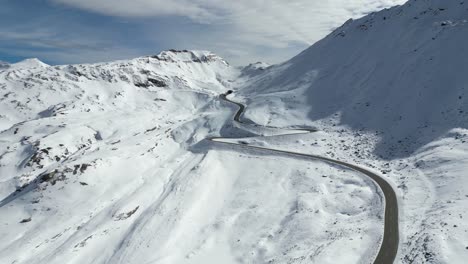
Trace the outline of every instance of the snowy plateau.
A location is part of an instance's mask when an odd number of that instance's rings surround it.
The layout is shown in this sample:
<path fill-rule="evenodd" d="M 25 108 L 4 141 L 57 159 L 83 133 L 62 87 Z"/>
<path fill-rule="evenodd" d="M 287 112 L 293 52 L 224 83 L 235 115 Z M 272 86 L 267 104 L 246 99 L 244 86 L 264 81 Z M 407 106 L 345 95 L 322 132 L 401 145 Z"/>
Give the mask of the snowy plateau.
<path fill-rule="evenodd" d="M 220 57 L 208 51 L 169 50 L 156 55 L 106 63 L 50 66 L 34 58 L 12 64 L 0 62 L 0 264 L 61 263 L 199 264 L 220 263 L 468 263 L 468 0 L 410 0 L 406 4 L 383 10 L 346 23 L 312 46 L 288 61 L 277 65 L 257 63 L 244 67 L 233 67 Z"/>

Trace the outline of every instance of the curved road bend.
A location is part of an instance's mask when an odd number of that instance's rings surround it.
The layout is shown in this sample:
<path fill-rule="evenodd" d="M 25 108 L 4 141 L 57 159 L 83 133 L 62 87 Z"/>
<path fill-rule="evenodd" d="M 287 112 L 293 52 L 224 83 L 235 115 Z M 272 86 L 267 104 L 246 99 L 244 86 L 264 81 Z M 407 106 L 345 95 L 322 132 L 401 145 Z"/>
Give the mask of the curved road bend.
<path fill-rule="evenodd" d="M 398 205 L 396 195 L 390 184 L 380 176 L 370 171 L 356 165 L 341 161 L 321 156 L 301 153 L 283 150 L 272 149 L 258 146 L 247 145 L 238 143 L 218 141 L 221 140 L 230 138 L 209 138 L 210 141 L 222 144 L 239 146 L 245 148 L 284 154 L 328 162 L 342 166 L 363 174 L 372 179 L 380 188 L 384 194 L 385 200 L 384 204 L 385 208 L 384 217 L 384 232 L 381 246 L 374 262 L 374 264 L 393 264 L 397 254 L 399 242 L 398 211 Z M 240 118 L 245 109 L 244 105 L 240 103 L 232 101 L 226 98 L 227 94 L 223 94 L 219 97 L 226 101 L 237 105 L 239 108 L 234 117 L 234 121 L 241 123 L 243 123 Z"/>

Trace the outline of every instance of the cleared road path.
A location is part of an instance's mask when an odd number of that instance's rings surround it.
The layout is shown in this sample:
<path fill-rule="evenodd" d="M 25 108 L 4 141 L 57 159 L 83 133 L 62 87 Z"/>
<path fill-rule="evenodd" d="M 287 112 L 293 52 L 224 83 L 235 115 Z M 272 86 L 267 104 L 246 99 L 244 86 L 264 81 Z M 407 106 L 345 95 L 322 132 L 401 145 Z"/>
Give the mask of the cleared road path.
<path fill-rule="evenodd" d="M 397 254 L 399 243 L 398 209 L 398 205 L 396 195 L 392 187 L 387 181 L 377 174 L 359 166 L 345 162 L 321 156 L 282 150 L 280 150 L 238 143 L 221 141 L 224 139 L 231 139 L 229 138 L 209 138 L 210 141 L 222 144 L 239 146 L 243 148 L 254 149 L 258 151 L 263 151 L 276 153 L 286 155 L 290 155 L 305 158 L 310 158 L 316 160 L 320 160 L 342 166 L 363 174 L 370 178 L 379 186 L 383 193 L 385 199 L 384 203 L 385 207 L 384 226 L 384 233 L 380 249 L 374 262 L 376 264 L 393 264 Z M 243 104 L 226 99 L 227 94 L 224 94 L 219 97 L 226 101 L 237 105 L 239 109 L 233 118 L 235 122 L 243 123 L 240 118 L 245 109 Z M 312 130 L 304 129 L 310 131 Z"/>

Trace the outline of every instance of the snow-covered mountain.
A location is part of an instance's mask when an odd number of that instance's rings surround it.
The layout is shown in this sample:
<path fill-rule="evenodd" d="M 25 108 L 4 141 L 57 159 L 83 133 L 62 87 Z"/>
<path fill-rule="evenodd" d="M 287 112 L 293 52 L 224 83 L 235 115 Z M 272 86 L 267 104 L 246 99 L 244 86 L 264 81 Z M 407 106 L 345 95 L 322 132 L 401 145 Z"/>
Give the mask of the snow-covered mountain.
<path fill-rule="evenodd" d="M 7 95 L 2 100 L 2 104 L 0 109 L 3 114 L 0 129 L 4 129 L 19 122 L 32 119 L 60 114 L 65 115 L 67 110 L 75 113 L 94 110 L 99 111 L 107 111 L 113 108 L 120 109 L 124 105 L 135 109 L 135 100 L 142 100 L 133 93 L 141 91 L 146 92 L 166 87 L 176 87 L 180 89 L 204 90 L 208 85 L 214 95 L 221 92 L 222 82 L 227 79 L 220 77 L 224 74 L 228 74 L 230 68 L 224 60 L 207 51 L 191 52 L 167 51 L 155 56 L 151 56 L 125 61 L 88 65 L 49 66 L 36 59 L 29 59 L 11 65 L 0 73 L 2 92 Z M 92 101 L 94 105 L 88 105 Z M 198 78 L 203 75 L 203 79 Z"/>
<path fill-rule="evenodd" d="M 272 66 L 264 62 L 255 62 L 257 63 L 252 63 L 246 66 L 241 68 L 242 76 L 247 76 L 256 75 L 260 73 L 267 68 Z"/>
<path fill-rule="evenodd" d="M 248 105 L 246 117 L 258 123 L 273 126 L 287 126 L 305 124 L 314 125 L 328 134 L 312 139 L 303 139 L 301 143 L 306 146 L 325 139 L 328 146 L 311 150 L 308 146 L 305 151 L 333 155 L 345 160 L 353 160 L 357 163 L 363 162 L 381 169 L 395 185 L 401 196 L 401 244 L 398 263 L 464 263 L 468 255 L 466 212 L 468 205 L 468 181 L 466 177 L 468 154 L 467 138 L 468 134 L 468 75 L 464 73 L 468 63 L 468 1 L 427 0 L 410 0 L 404 5 L 374 13 L 357 20 L 350 20 L 323 39 L 285 63 L 271 67 L 255 76 L 238 94 Z M 297 143 L 283 142 L 291 150 L 297 149 Z"/>
<path fill-rule="evenodd" d="M 0 60 L 0 69 L 2 69 L 6 68 L 10 66 L 9 63 L 5 62 Z"/>
<path fill-rule="evenodd" d="M 397 192 L 400 218 L 400 246 L 396 263 L 463 263 L 468 256 L 467 231 L 468 188 L 467 103 L 468 78 L 464 72 L 468 63 L 468 4 L 461 0 L 411 0 L 404 5 L 381 11 L 346 23 L 326 37 L 287 62 L 277 65 L 255 63 L 242 68 L 233 67 L 220 57 L 208 51 L 168 50 L 157 55 L 107 63 L 51 66 L 33 58 L 14 64 L 0 63 L 0 263 L 350 263 L 373 263 L 382 239 L 385 201 L 381 190 L 366 176 L 340 166 L 288 156 L 220 145 L 206 139 L 214 137 L 233 137 L 232 142 L 319 155 L 359 165 L 382 175 Z M 236 106 L 220 99 L 219 94 L 234 91 L 230 98 L 246 105 L 245 124 L 233 122 Z M 317 132 L 288 135 L 289 128 L 317 127 Z"/>
<path fill-rule="evenodd" d="M 378 218 L 382 213 L 381 194 L 369 187 L 369 180 L 349 171 L 343 171 L 318 162 L 314 163 L 273 155 L 260 158 L 248 151 L 217 147 L 205 138 L 220 136 L 251 136 L 261 132 L 259 128 L 231 124 L 236 107 L 219 99 L 219 95 L 246 83 L 242 69 L 232 67 L 219 57 L 208 51 L 164 51 L 159 55 L 101 64 L 50 66 L 33 59 L 14 64 L 0 71 L 1 124 L 0 143 L 0 208 L 1 222 L 0 263 L 179 263 L 238 263 L 241 259 L 251 262 L 275 261 L 280 263 L 312 257 L 325 263 L 339 259 L 369 260 L 374 258 L 381 235 L 382 221 Z M 353 246 L 343 251 L 341 247 L 350 237 L 359 238 Z M 319 180 L 307 180 L 311 172 L 321 175 Z M 374 205 L 362 212 L 359 208 L 365 204 Z M 314 216 L 314 222 L 310 211 L 325 212 Z M 323 248 L 322 244 L 332 242 L 334 246 Z M 346 199 L 348 203 L 335 203 Z M 322 226 L 315 230 L 311 225 Z"/>
<path fill-rule="evenodd" d="M 20 62 L 0 71 L 1 124 L 0 143 L 0 208 L 1 222 L 0 263 L 180 263 L 238 263 L 241 259 L 250 262 L 274 261 L 281 263 L 309 258 L 326 263 L 340 259 L 369 260 L 374 258 L 381 238 L 382 212 L 381 195 L 365 177 L 322 164 L 273 155 L 260 157 L 245 150 L 221 148 L 205 139 L 211 137 L 282 133 L 250 126 L 241 126 L 231 123 L 236 107 L 219 99 L 219 95 L 248 83 L 249 75 L 245 75 L 245 69 L 232 67 L 219 57 L 207 51 L 177 51 L 171 50 L 152 56 L 101 64 L 49 66 L 35 59 Z M 358 238 L 353 246 L 342 251 L 342 246 L 352 237 Z M 323 243 L 333 243 L 324 249 Z M 253 72 L 261 71 L 259 64 Z M 363 211 L 359 208 L 370 205 Z"/>
<path fill-rule="evenodd" d="M 101 248 L 93 246 L 87 248 L 101 255 L 74 253 L 87 244 L 92 237 L 104 236 L 114 241 L 116 248 L 136 225 L 124 220 L 131 216 L 126 212 L 134 210 L 137 215 L 147 210 L 152 211 L 150 204 L 155 203 L 174 179 L 170 177 L 188 154 L 184 150 L 185 138 L 190 136 L 191 140 L 201 140 L 210 130 L 210 124 L 202 125 L 206 120 L 223 118 L 223 114 L 210 118 L 220 105 L 215 99 L 219 93 L 225 92 L 230 76 L 235 72 L 220 58 L 209 52 L 169 51 L 156 55 L 125 61 L 88 65 L 49 66 L 35 59 L 20 62 L 0 71 L 1 113 L 0 161 L 1 231 L 3 238 L 0 247 L 0 263 L 21 262 L 25 263 L 64 262 L 89 263 L 110 258 L 115 249 L 106 242 L 102 245 L 109 249 L 103 256 Z M 193 126 L 203 126 L 208 131 L 198 130 L 199 135 L 189 133 Z M 121 240 L 117 239 L 113 230 L 120 230 Z M 228 116 L 230 109 L 224 108 L 224 114 Z"/>
<path fill-rule="evenodd" d="M 302 104 L 310 107 L 306 113 L 301 113 L 301 119 L 318 120 L 340 112 L 340 123 L 356 129 L 368 129 L 382 132 L 382 140 L 377 147 L 376 153 L 385 157 L 403 157 L 445 133 L 453 127 L 465 127 L 468 122 L 468 76 L 460 70 L 466 68 L 468 53 L 468 4 L 463 1 L 423 0 L 411 0 L 405 5 L 374 13 L 355 21 L 349 21 L 322 40 L 287 62 L 276 66 L 259 77 L 245 93 L 268 93 L 289 92 L 290 96 L 277 97 L 281 102 L 269 104 L 272 108 L 277 104 L 285 104 L 293 109 Z M 430 127 L 431 133 L 420 134 L 421 128 Z"/>

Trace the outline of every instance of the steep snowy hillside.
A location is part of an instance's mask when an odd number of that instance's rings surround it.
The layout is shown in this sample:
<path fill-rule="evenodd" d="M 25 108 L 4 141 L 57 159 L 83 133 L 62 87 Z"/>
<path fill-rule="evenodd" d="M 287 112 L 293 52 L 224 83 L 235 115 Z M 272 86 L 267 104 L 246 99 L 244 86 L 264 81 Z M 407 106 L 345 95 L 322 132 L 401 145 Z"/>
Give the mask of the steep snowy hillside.
<path fill-rule="evenodd" d="M 12 65 L 0 63 L 0 250 L 0 263 L 166 263 L 170 264 L 243 263 L 391 263 L 396 255 L 395 263 L 465 263 L 468 256 L 468 93 L 468 76 L 464 72 L 468 64 L 468 3 L 463 0 L 410 0 L 404 5 L 381 11 L 345 24 L 297 56 L 279 66 L 255 63 L 242 68 L 232 67 L 220 57 L 208 51 L 171 50 L 131 60 L 94 64 L 51 66 L 32 58 Z"/>
<path fill-rule="evenodd" d="M 339 112 L 341 123 L 356 129 L 364 128 L 383 132 L 383 138 L 375 152 L 384 156 L 404 156 L 441 135 L 451 128 L 468 123 L 468 98 L 467 91 L 468 75 L 462 73 L 467 63 L 468 45 L 468 4 L 463 1 L 427 0 L 412 0 L 403 6 L 393 8 L 372 14 L 356 21 L 349 21 L 322 40 L 284 64 L 276 66 L 258 79 L 246 93 L 269 93 L 295 90 L 292 94 L 297 98 L 286 97 L 276 104 L 290 104 L 292 109 L 295 104 L 305 104 L 310 107 L 304 117 L 314 120 L 319 120 Z M 389 152 L 389 146 L 404 140 L 404 146 Z M 431 125 L 432 132 L 421 135 L 417 130 Z"/>
<path fill-rule="evenodd" d="M 286 130 L 237 124 L 233 119 L 236 106 L 220 99 L 219 95 L 247 83 L 250 75 L 239 69 L 231 67 L 221 58 L 209 52 L 171 50 L 157 55 L 116 62 L 87 65 L 49 66 L 35 59 L 27 60 L 0 70 L 0 111 L 1 115 L 0 154 L 0 263 L 273 263 L 301 263 L 308 260 L 319 263 L 354 262 L 371 264 L 379 250 L 383 231 L 383 193 L 369 178 L 348 169 L 321 162 L 227 146 L 206 139 L 214 137 L 239 137 L 290 133 Z M 264 66 L 250 66 L 252 76 Z"/>
<path fill-rule="evenodd" d="M 466 177 L 468 154 L 467 138 L 468 132 L 468 75 L 464 72 L 468 65 L 468 2 L 461 0 L 411 0 L 404 5 L 374 13 L 354 21 L 350 20 L 325 38 L 285 63 L 273 66 L 259 73 L 247 82 L 244 89 L 239 89 L 236 100 L 245 102 L 248 106 L 245 117 L 257 123 L 272 126 L 315 125 L 323 132 L 301 137 L 299 144 L 287 140 L 262 142 L 262 146 L 295 150 L 302 148 L 304 152 L 322 154 L 379 168 L 398 189 L 401 200 L 400 212 L 402 243 L 399 254 L 399 263 L 464 263 L 468 255 L 468 225 L 466 220 L 468 205 L 468 181 Z"/>

